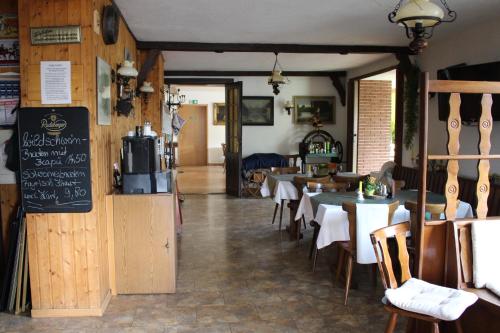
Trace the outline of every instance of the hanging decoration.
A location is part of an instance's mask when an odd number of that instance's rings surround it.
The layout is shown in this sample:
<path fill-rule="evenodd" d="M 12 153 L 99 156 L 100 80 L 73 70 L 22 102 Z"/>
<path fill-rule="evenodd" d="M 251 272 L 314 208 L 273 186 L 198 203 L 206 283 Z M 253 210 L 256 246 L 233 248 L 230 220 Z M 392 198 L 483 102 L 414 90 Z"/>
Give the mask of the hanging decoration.
<path fill-rule="evenodd" d="M 268 84 L 272 86 L 273 88 L 273 93 L 277 96 L 280 92 L 280 86 L 289 83 L 290 81 L 288 78 L 282 75 L 282 68 L 278 60 L 278 52 L 275 52 L 275 62 L 270 76 L 268 79 Z"/>
<path fill-rule="evenodd" d="M 443 8 L 436 4 L 430 0 L 409 0 L 403 5 L 404 0 L 400 0 L 392 12 L 388 16 L 389 21 L 405 27 L 407 38 L 413 39 L 409 46 L 412 51 L 418 54 L 423 52 L 423 49 L 427 47 L 427 39 L 431 38 L 435 27 L 442 23 L 454 22 L 458 14 L 450 8 L 445 0 L 440 0 L 441 4 L 447 12 L 447 19 L 444 19 L 445 15 Z"/>

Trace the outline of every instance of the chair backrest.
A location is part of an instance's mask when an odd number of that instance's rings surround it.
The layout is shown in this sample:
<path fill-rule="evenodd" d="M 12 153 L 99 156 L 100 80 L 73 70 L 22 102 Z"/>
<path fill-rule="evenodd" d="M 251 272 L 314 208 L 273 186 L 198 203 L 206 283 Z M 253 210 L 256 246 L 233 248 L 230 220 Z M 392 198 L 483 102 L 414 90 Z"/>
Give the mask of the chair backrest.
<path fill-rule="evenodd" d="M 296 188 L 298 192 L 298 197 L 299 201 L 302 197 L 303 193 L 303 187 L 307 185 L 307 183 L 313 181 L 326 182 L 330 181 L 330 177 L 328 176 L 323 177 L 319 178 L 309 177 L 295 176 L 297 177 L 294 177 L 293 183 Z"/>
<path fill-rule="evenodd" d="M 349 233 L 351 246 L 351 248 L 355 254 L 356 246 L 356 241 L 357 237 L 356 232 L 356 203 L 350 202 L 344 202 L 342 205 L 343 210 L 348 213 L 349 229 Z M 389 209 L 388 214 L 387 225 L 390 225 L 394 216 L 395 211 L 399 206 L 399 201 L 397 200 L 388 205 Z"/>
<path fill-rule="evenodd" d="M 291 155 L 281 155 L 288 161 L 289 165 L 293 167 L 297 166 L 297 159 L 301 156 L 298 154 L 293 154 Z M 290 160 L 292 160 L 292 163 L 290 163 Z"/>
<path fill-rule="evenodd" d="M 349 185 L 348 183 L 341 182 L 321 181 L 320 182 L 316 181 L 308 181 L 307 183 L 307 187 L 309 190 L 313 190 L 317 188 L 319 183 L 321 189 L 324 191 L 330 191 L 335 190 L 338 192 L 346 192 L 346 190 Z"/>
<path fill-rule="evenodd" d="M 272 167 L 271 169 L 271 173 L 280 175 L 281 174 L 295 174 L 299 172 L 301 168 L 297 167 Z"/>
<path fill-rule="evenodd" d="M 249 178 L 251 182 L 258 183 L 263 183 L 265 178 L 265 173 L 262 171 L 253 171 L 251 174 L 251 176 Z"/>
<path fill-rule="evenodd" d="M 417 233 L 417 202 L 413 201 L 406 201 L 404 206 L 410 213 L 410 227 L 412 238 L 412 245 L 415 245 L 414 238 Z M 431 220 L 439 220 L 441 215 L 445 212 L 445 204 L 433 204 L 427 203 L 425 206 L 425 211 L 431 214 Z"/>
<path fill-rule="evenodd" d="M 473 287 L 473 261 L 472 242 L 471 231 L 472 221 L 448 221 L 450 228 L 448 232 L 452 239 L 448 239 L 449 244 L 448 253 L 448 265 L 446 275 L 447 284 L 451 287 L 461 289 Z"/>
<path fill-rule="evenodd" d="M 406 235 L 410 228 L 409 222 L 404 222 L 379 229 L 371 233 L 370 236 L 375 253 L 382 281 L 385 289 L 394 289 L 396 288 L 411 278 L 410 265 L 410 259 L 406 245 Z M 395 238 L 398 250 L 398 260 L 401 271 L 401 278 L 399 284 L 397 280 L 393 268 L 392 259 L 389 252 L 387 240 L 389 238 Z"/>

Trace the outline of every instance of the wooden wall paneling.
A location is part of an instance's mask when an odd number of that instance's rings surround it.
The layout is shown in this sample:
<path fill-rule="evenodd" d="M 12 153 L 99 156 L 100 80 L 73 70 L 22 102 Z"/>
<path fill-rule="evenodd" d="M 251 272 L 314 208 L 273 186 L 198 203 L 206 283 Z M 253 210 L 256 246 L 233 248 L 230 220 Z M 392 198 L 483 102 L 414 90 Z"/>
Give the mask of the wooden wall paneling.
<path fill-rule="evenodd" d="M 4 248 L 4 253 L 7 253 L 7 249 L 9 234 L 8 236 L 10 222 L 17 212 L 17 207 L 19 203 L 20 199 L 19 187 L 15 184 L 2 184 L 0 187 L 0 202 L 1 224 L 1 229 Z"/>
<path fill-rule="evenodd" d="M 107 219 L 104 196 L 112 191 L 112 161 L 118 161 L 121 138 L 130 129 L 141 122 L 141 104 L 139 100 L 135 101 L 135 116 L 126 118 L 117 116 L 113 111 L 112 126 L 97 126 L 96 93 L 96 56 L 103 58 L 116 70 L 117 64 L 123 61 L 125 46 L 129 49 L 132 55 L 136 54 L 135 40 L 120 20 L 120 37 L 115 45 L 105 46 L 101 36 L 93 31 L 94 8 L 102 12 L 103 6 L 112 3 L 108 0 L 33 0 L 19 0 L 19 12 L 21 53 L 21 93 L 23 106 L 40 106 L 40 98 L 36 87 L 40 85 L 39 66 L 41 60 L 68 60 L 72 62 L 73 92 L 73 105 L 88 107 L 90 115 L 90 130 L 93 209 L 89 214 L 28 214 L 30 270 L 35 272 L 31 277 L 34 316 L 100 315 L 110 295 L 107 228 Z M 82 39 L 81 43 L 71 44 L 36 46 L 31 45 L 29 34 L 29 27 L 49 26 L 66 24 L 81 25 Z M 116 86 L 112 85 L 112 105 L 116 104 Z"/>
<path fill-rule="evenodd" d="M 478 201 L 476 210 L 478 218 L 485 219 L 488 212 L 488 200 L 490 189 L 489 175 L 490 167 L 490 160 L 484 159 L 479 161 L 478 166 L 478 178 L 476 194 Z M 490 137 L 492 132 L 493 122 L 491 111 L 492 103 L 492 94 L 484 94 L 482 98 L 482 114 L 479 122 L 480 140 L 479 147 L 481 155 L 487 155 L 490 153 L 491 145 L 491 141 Z"/>

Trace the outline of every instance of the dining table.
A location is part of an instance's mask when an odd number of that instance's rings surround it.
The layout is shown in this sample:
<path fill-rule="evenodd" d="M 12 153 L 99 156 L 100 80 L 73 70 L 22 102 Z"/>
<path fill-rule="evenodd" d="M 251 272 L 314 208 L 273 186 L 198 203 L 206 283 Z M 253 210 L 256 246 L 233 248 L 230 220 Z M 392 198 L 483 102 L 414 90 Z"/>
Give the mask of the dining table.
<path fill-rule="evenodd" d="M 306 177 L 306 174 L 268 174 L 264 180 L 260 190 L 262 197 L 271 197 L 276 204 L 281 205 L 283 200 L 289 201 L 290 215 L 289 225 L 285 228 L 289 233 L 289 239 L 292 241 L 297 239 L 297 230 L 300 226 L 300 224 L 296 222 L 294 218 L 296 210 L 298 206 L 299 194 L 297 189 L 293 182 L 295 177 Z"/>
<path fill-rule="evenodd" d="M 305 192 L 299 204 L 295 217 L 296 222 L 303 217 L 308 221 L 316 221 L 320 226 L 316 242 L 317 249 L 323 248 L 337 241 L 350 241 L 348 214 L 342 208 L 342 203 L 347 202 L 356 203 L 356 259 L 358 263 L 363 264 L 377 263 L 370 238 L 370 233 L 387 225 L 388 205 L 398 199 L 400 204 L 393 216 L 392 224 L 410 221 L 410 212 L 404 207 L 405 201 L 418 201 L 418 190 L 401 190 L 392 199 L 366 198 L 360 201 L 356 192 Z M 473 217 L 472 207 L 469 203 L 460 201 L 457 210 L 457 218 Z M 445 195 L 427 192 L 427 202 L 439 204 L 446 203 Z"/>

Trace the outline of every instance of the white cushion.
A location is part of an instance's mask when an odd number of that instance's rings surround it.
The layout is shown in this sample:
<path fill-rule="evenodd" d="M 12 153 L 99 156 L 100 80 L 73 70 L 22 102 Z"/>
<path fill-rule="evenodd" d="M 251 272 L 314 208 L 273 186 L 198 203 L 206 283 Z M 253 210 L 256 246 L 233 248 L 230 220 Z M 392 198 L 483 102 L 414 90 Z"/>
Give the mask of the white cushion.
<path fill-rule="evenodd" d="M 475 303 L 478 298 L 475 294 L 461 290 L 452 289 L 432 284 L 415 278 L 411 278 L 400 287 L 396 289 L 387 289 L 385 295 L 391 304 L 399 308 L 404 310 L 434 317 L 442 320 L 451 321 L 458 319 L 467 307 Z"/>
<path fill-rule="evenodd" d="M 498 265 L 498 255 L 500 252 L 500 243 L 497 238 L 500 234 L 500 221 L 476 221 L 472 223 L 471 231 L 473 258 L 473 277 L 475 288 L 484 288 L 488 282 L 492 282 L 500 280 L 500 265 Z"/>

